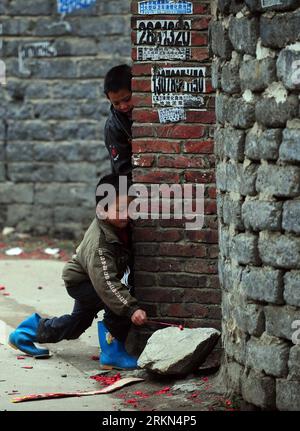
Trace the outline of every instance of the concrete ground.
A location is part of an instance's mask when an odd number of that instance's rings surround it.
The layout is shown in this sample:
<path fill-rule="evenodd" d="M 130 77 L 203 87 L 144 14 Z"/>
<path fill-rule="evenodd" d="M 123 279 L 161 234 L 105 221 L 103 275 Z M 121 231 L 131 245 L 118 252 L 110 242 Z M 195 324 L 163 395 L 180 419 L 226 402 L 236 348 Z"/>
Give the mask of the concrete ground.
<path fill-rule="evenodd" d="M 43 400 L 20 403 L 11 403 L 12 398 L 24 395 L 55 392 L 100 390 L 103 386 L 89 377 L 101 373 L 98 361 L 92 360 L 91 356 L 99 356 L 99 351 L 96 321 L 78 340 L 63 341 L 59 343 L 47 345 L 53 356 L 48 359 L 36 359 L 23 355 L 7 345 L 7 338 L 11 330 L 30 314 L 37 312 L 43 317 L 49 317 L 70 313 L 74 302 L 67 294 L 61 276 L 64 262 L 53 260 L 0 259 L 0 285 L 5 286 L 5 290 L 0 290 L 0 411 L 82 411 L 86 410 L 101 411 L 129 411 L 133 410 L 150 411 L 170 411 L 183 410 L 187 411 L 232 410 L 237 408 L 238 404 L 227 399 L 218 387 L 219 383 L 216 375 L 209 376 L 193 374 L 182 379 L 175 379 L 151 376 L 142 370 L 121 372 L 121 377 L 138 376 L 146 380 L 124 388 L 114 393 L 83 397 Z M 112 370 L 107 376 L 115 375 L 118 371 Z M 97 317 L 102 319 L 102 312 Z M 25 359 L 17 359 L 21 355 Z M 28 369 L 22 367 L 33 367 Z"/>
<path fill-rule="evenodd" d="M 23 353 L 10 348 L 7 344 L 7 337 L 10 331 L 29 315 L 36 312 L 45 317 L 67 314 L 72 310 L 73 300 L 67 295 L 61 277 L 61 272 L 65 262 L 45 260 L 0 260 L 0 284 L 6 286 L 5 290 L 0 291 L 0 410 L 31 410 L 92 410 L 111 411 L 120 409 L 120 401 L 108 394 L 102 395 L 48 400 L 20 403 L 11 403 L 13 397 L 37 393 L 71 391 L 99 390 L 103 387 L 89 377 L 98 374 L 100 370 L 97 361 L 91 360 L 91 356 L 99 354 L 97 331 L 97 324 L 92 325 L 78 340 L 64 341 L 57 344 L 48 345 L 53 355 L 50 359 L 36 359 L 25 356 L 24 360 L 16 358 Z M 32 366 L 32 369 L 25 369 L 24 366 Z M 5 297 L 3 293 L 10 293 Z"/>

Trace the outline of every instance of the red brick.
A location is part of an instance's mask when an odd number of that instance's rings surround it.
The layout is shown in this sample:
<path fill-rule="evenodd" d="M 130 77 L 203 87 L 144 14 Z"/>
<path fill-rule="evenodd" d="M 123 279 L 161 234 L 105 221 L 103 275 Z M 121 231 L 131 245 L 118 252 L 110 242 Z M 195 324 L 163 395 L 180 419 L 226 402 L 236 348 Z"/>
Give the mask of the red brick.
<path fill-rule="evenodd" d="M 215 93 L 215 89 L 213 88 L 212 83 L 210 79 L 208 79 L 206 80 L 206 84 L 205 93 L 207 94 L 211 93 Z"/>
<path fill-rule="evenodd" d="M 198 18 L 193 19 L 192 25 L 192 29 L 199 30 L 208 29 L 209 23 L 211 19 L 210 17 L 204 17 L 206 18 L 200 17 Z"/>
<path fill-rule="evenodd" d="M 204 202 L 204 210 L 205 214 L 217 214 L 217 205 L 216 200 L 207 200 L 207 198 Z"/>
<path fill-rule="evenodd" d="M 150 79 L 146 79 L 134 78 L 132 80 L 132 91 L 141 92 L 151 92 L 151 81 Z"/>
<path fill-rule="evenodd" d="M 172 230 L 159 230 L 155 228 L 148 228 L 142 227 L 144 228 L 136 228 L 133 233 L 135 242 L 136 241 L 144 242 L 151 241 L 157 242 L 166 241 L 171 241 L 175 242 L 181 240 L 183 237 L 183 232 L 184 231 L 171 229 Z"/>
<path fill-rule="evenodd" d="M 207 317 L 209 312 L 207 307 L 204 306 L 200 304 L 187 304 L 177 303 L 175 304 L 160 304 L 159 308 L 162 316 L 166 316 L 171 317 L 171 316 L 184 318 L 185 317 L 197 317 L 202 318 Z"/>
<path fill-rule="evenodd" d="M 217 245 L 209 247 L 208 254 L 210 258 L 218 258 L 219 252 L 219 245 Z"/>
<path fill-rule="evenodd" d="M 195 259 L 192 261 L 190 261 L 186 263 L 185 267 L 185 271 L 193 273 L 206 274 L 217 274 L 218 272 L 218 265 L 216 259 L 214 260 Z"/>
<path fill-rule="evenodd" d="M 189 289 L 195 287 L 193 288 L 200 287 L 205 287 L 205 286 L 207 282 L 207 277 L 205 276 L 198 276 L 200 275 L 195 276 L 181 273 L 177 274 L 171 273 L 173 274 L 158 274 L 157 282 L 161 286 L 180 287 L 184 287 Z"/>
<path fill-rule="evenodd" d="M 162 125 L 156 127 L 157 136 L 163 138 L 174 138 L 181 139 L 198 138 L 203 137 L 205 133 L 205 128 L 201 126 L 197 125 L 178 125 L 175 124 L 171 125 Z"/>
<path fill-rule="evenodd" d="M 152 98 L 151 94 L 145 94 L 135 93 L 132 98 L 133 104 L 136 108 L 139 107 L 148 107 L 152 106 Z"/>
<path fill-rule="evenodd" d="M 132 127 L 132 134 L 134 138 L 141 137 L 149 137 L 154 136 L 154 131 L 152 126 L 140 125 L 134 124 Z"/>
<path fill-rule="evenodd" d="M 133 111 L 133 115 L 132 117 L 133 121 L 139 122 L 142 123 L 154 123 L 159 121 L 158 114 L 158 113 L 156 110 L 152 109 L 136 109 Z"/>
<path fill-rule="evenodd" d="M 186 141 L 184 144 L 184 152 L 189 153 L 213 153 L 214 151 L 214 141 L 210 140 L 206 140 L 208 141 Z"/>
<path fill-rule="evenodd" d="M 172 154 L 174 153 L 178 154 L 180 151 L 180 144 L 179 142 L 158 140 L 154 140 L 148 139 L 150 140 L 133 140 L 132 145 L 132 149 L 133 153 L 148 153 L 152 152 L 159 153 L 168 153 Z"/>
<path fill-rule="evenodd" d="M 213 199 L 216 199 L 216 187 L 208 187 L 208 196 Z"/>
<path fill-rule="evenodd" d="M 148 183 L 179 183 L 179 174 L 171 171 L 152 171 L 148 172 L 139 170 L 134 168 L 133 173 L 133 177 L 135 182 Z"/>
<path fill-rule="evenodd" d="M 134 244 L 135 255 L 142 256 L 157 256 L 158 254 L 158 244 L 153 243 L 151 244 Z"/>
<path fill-rule="evenodd" d="M 135 270 L 136 272 L 140 271 L 157 272 L 159 269 L 159 262 L 158 260 L 146 258 L 146 257 L 137 256 L 136 255 L 134 264 Z"/>
<path fill-rule="evenodd" d="M 215 182 L 215 173 L 211 171 L 205 171 L 201 172 L 195 171 L 197 172 L 190 171 L 189 172 L 185 172 L 184 177 L 186 182 L 191 183 L 211 183 Z"/>
<path fill-rule="evenodd" d="M 210 8 L 209 4 L 203 4 L 203 2 L 197 1 L 199 2 L 194 2 L 193 9 L 193 15 L 200 14 L 198 15 L 210 14 Z"/>
<path fill-rule="evenodd" d="M 193 244 L 172 244 L 164 243 L 159 245 L 159 252 L 160 256 L 187 256 L 200 257 L 204 257 L 207 255 L 207 251 L 205 246 Z"/>
<path fill-rule="evenodd" d="M 144 167 L 150 167 L 154 165 L 155 161 L 155 157 L 151 155 L 133 155 L 133 166 Z"/>
<path fill-rule="evenodd" d="M 188 110 L 186 113 L 186 122 L 190 123 L 191 122 L 201 123 L 208 124 L 215 124 L 216 120 L 216 116 L 214 111 L 206 111 L 192 110 Z"/>
<path fill-rule="evenodd" d="M 185 168 L 208 168 L 210 167 L 209 162 L 210 161 L 205 159 L 201 156 L 192 156 L 194 157 L 187 156 L 183 156 L 180 155 L 176 156 L 159 156 L 158 161 L 158 167 L 162 167 Z"/>
<path fill-rule="evenodd" d="M 192 60 L 195 61 L 195 60 L 200 61 L 208 60 L 210 57 L 209 58 L 209 53 L 208 48 L 192 48 Z"/>
<path fill-rule="evenodd" d="M 186 302 L 194 302 L 202 304 L 221 304 L 221 290 L 213 289 L 201 289 L 197 288 L 199 289 L 185 289 L 184 292 L 183 301 Z"/>
<path fill-rule="evenodd" d="M 162 303 L 166 302 L 166 303 L 182 301 L 181 300 L 184 290 L 182 289 L 165 288 L 155 287 L 157 286 L 149 288 L 138 288 L 136 292 L 136 296 L 138 300 L 143 301 L 152 301 L 158 303 Z"/>
<path fill-rule="evenodd" d="M 197 31 L 192 31 L 191 34 L 191 40 L 192 46 L 207 46 L 208 44 L 208 37 L 207 33 L 200 33 Z"/>
<path fill-rule="evenodd" d="M 136 285 L 141 286 L 151 286 L 156 285 L 156 275 L 152 273 L 146 272 L 135 272 L 134 277 L 134 281 Z"/>
<path fill-rule="evenodd" d="M 150 64 L 141 64 L 137 63 L 139 64 L 134 64 L 132 67 L 132 72 L 133 76 L 151 76 L 151 71 L 152 65 Z"/>
<path fill-rule="evenodd" d="M 186 234 L 187 238 L 191 241 L 197 242 L 210 243 L 214 244 L 218 243 L 218 231 L 214 230 L 205 230 L 203 229 L 199 231 L 187 231 Z M 207 249 L 210 250 L 210 249 L 211 248 Z"/>

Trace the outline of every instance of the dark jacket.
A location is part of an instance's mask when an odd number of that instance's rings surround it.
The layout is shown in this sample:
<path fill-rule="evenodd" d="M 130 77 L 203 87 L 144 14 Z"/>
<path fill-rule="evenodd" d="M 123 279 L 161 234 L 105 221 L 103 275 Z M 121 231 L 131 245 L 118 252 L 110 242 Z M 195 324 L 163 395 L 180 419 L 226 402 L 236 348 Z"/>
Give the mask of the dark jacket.
<path fill-rule="evenodd" d="M 105 144 L 109 153 L 112 169 L 112 173 L 117 174 L 128 174 L 132 169 L 131 159 L 132 151 L 131 143 L 132 139 L 131 126 L 132 128 L 132 120 L 126 115 L 114 109 L 113 105 L 111 105 L 109 115 L 105 125 Z"/>
<path fill-rule="evenodd" d="M 106 222 L 95 217 L 93 221 L 86 232 L 82 241 L 76 250 L 76 254 L 66 264 L 63 270 L 62 277 L 65 283 L 66 287 L 70 288 L 84 281 L 90 280 L 93 286 L 103 303 L 114 313 L 120 316 L 125 316 L 130 317 L 136 310 L 140 308 L 136 299 L 130 293 L 126 284 L 126 279 L 125 272 L 128 278 L 128 271 L 131 261 L 131 255 L 130 250 L 126 248 L 118 236 L 113 226 Z"/>

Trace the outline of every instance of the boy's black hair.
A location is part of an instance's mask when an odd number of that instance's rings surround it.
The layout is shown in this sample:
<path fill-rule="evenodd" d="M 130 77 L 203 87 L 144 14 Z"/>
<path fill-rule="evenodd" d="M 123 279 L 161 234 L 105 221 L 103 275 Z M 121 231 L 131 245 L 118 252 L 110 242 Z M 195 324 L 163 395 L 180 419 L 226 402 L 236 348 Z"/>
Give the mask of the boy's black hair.
<path fill-rule="evenodd" d="M 116 66 L 109 70 L 106 75 L 104 81 L 104 92 L 107 97 L 109 92 L 117 92 L 123 89 L 127 89 L 127 90 L 131 91 L 131 87 L 132 71 L 131 67 L 125 64 L 121 64 L 123 65 Z"/>
<path fill-rule="evenodd" d="M 97 195 L 97 191 L 99 186 L 103 184 L 108 184 L 113 186 L 115 190 L 117 195 L 119 195 L 120 191 L 119 185 L 119 181 L 120 175 L 110 174 L 101 178 L 98 183 L 96 187 L 95 193 L 96 205 L 97 205 L 99 201 L 103 198 L 103 194 L 102 196 Z M 127 187 L 126 191 L 128 194 L 128 191 L 132 183 L 131 175 L 121 175 L 121 177 L 126 177 L 127 179 Z"/>

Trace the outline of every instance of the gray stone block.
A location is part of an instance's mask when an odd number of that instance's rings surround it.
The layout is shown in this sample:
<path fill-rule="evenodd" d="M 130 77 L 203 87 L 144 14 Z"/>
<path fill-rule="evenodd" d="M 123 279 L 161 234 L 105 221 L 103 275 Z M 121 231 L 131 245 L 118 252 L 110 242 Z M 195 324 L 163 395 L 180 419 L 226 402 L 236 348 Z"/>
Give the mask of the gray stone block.
<path fill-rule="evenodd" d="M 49 205 L 49 202 L 54 202 L 58 205 L 83 206 L 91 207 L 91 202 L 94 202 L 94 193 L 95 185 L 93 184 L 67 183 L 68 184 L 54 183 L 49 184 L 36 184 L 35 191 L 35 203 L 40 204 L 45 204 Z"/>
<path fill-rule="evenodd" d="M 240 163 L 219 163 L 217 166 L 217 187 L 224 191 L 235 192 L 245 196 L 246 195 L 251 195 L 255 194 L 255 183 L 256 179 L 257 165 L 252 164 L 245 166 Z"/>
<path fill-rule="evenodd" d="M 222 340 L 225 352 L 229 357 L 234 359 L 241 364 L 245 364 L 246 356 L 246 337 L 245 333 L 238 328 L 235 324 L 231 318 L 227 321 L 223 319 L 222 324 Z M 234 328 L 231 326 L 235 325 Z"/>
<path fill-rule="evenodd" d="M 34 104 L 34 114 L 36 118 L 40 118 L 42 120 L 52 120 L 50 119 L 61 120 L 68 119 L 70 120 L 74 118 L 79 117 L 80 108 L 75 100 L 73 104 L 69 101 L 65 103 L 60 101 L 59 105 L 57 102 L 46 102 L 38 103 Z"/>
<path fill-rule="evenodd" d="M 277 60 L 277 73 L 278 77 L 283 83 L 287 89 L 293 90 L 300 89 L 300 48 L 298 45 L 298 49 L 290 47 L 283 50 L 280 53 Z"/>
<path fill-rule="evenodd" d="M 51 15 L 53 11 L 53 6 L 51 2 L 45 2 L 42 0 L 38 0 L 34 1 L 30 0 L 12 0 L 9 5 L 9 11 L 10 15 L 23 15 L 32 16 L 47 15 Z"/>
<path fill-rule="evenodd" d="M 216 102 L 216 119 L 218 123 L 224 124 L 227 118 L 226 118 L 228 110 L 229 102 L 229 97 L 223 94 L 217 94 L 215 104 Z"/>
<path fill-rule="evenodd" d="M 256 46 L 258 38 L 259 30 L 258 18 L 253 18 L 249 19 L 245 17 L 240 18 L 231 18 L 229 25 L 229 37 L 232 44 L 235 50 L 239 52 L 244 54 L 255 55 L 256 51 Z"/>
<path fill-rule="evenodd" d="M 215 21 L 209 26 L 211 44 L 211 48 L 214 54 L 220 58 L 229 60 L 231 57 L 232 49 L 232 45 L 229 39 L 227 30 L 225 29 L 220 21 Z"/>
<path fill-rule="evenodd" d="M 288 363 L 289 373 L 289 378 L 291 379 L 300 380 L 300 345 L 294 345 L 290 350 L 290 354 Z"/>
<path fill-rule="evenodd" d="M 296 42 L 298 38 L 298 34 L 300 26 L 300 11 L 298 10 L 291 13 L 278 14 L 274 16 L 270 16 L 262 15 L 260 21 L 260 34 L 263 45 L 273 48 L 284 48 L 290 43 Z"/>
<path fill-rule="evenodd" d="M 282 133 L 280 129 L 268 129 L 264 131 L 258 130 L 255 125 L 248 133 L 246 138 L 245 147 L 245 155 L 249 158 L 255 160 L 265 159 L 268 160 L 277 160 L 278 158 L 279 147 L 281 142 Z"/>
<path fill-rule="evenodd" d="M 243 3 L 238 0 L 218 0 L 217 6 L 218 6 L 219 11 L 223 14 L 227 15 L 230 13 L 235 14 L 240 11 L 243 7 Z"/>
<path fill-rule="evenodd" d="M 54 164 L 53 169 L 53 180 L 56 182 L 73 182 L 76 180 L 77 182 L 90 183 L 96 182 L 97 177 L 98 177 L 97 173 L 97 169 L 96 165 L 91 163 L 82 162 L 80 163 L 58 163 Z"/>
<path fill-rule="evenodd" d="M 244 224 L 247 229 L 251 229 L 255 231 L 268 230 L 276 231 L 280 231 L 281 227 L 281 222 L 282 202 L 274 202 L 255 200 L 246 200 L 242 206 L 242 219 Z"/>
<path fill-rule="evenodd" d="M 274 97 L 266 97 L 258 101 L 256 105 L 255 112 L 256 120 L 258 123 L 270 128 L 283 127 L 285 126 L 287 121 L 298 117 L 298 109 L 299 103 L 297 97 L 294 95 L 292 95 L 287 97 L 286 101 L 277 103 Z"/>
<path fill-rule="evenodd" d="M 279 304 L 283 304 L 283 272 L 279 270 L 275 270 L 270 268 L 254 268 L 250 267 L 243 270 L 242 278 L 241 287 L 248 299 L 256 300 L 262 302 L 267 302 Z"/>
<path fill-rule="evenodd" d="M 300 168 L 295 166 L 262 165 L 258 168 L 257 172 L 256 191 L 272 196 L 285 197 L 291 197 L 298 196 L 300 191 Z"/>
<path fill-rule="evenodd" d="M 285 129 L 283 132 L 283 138 L 282 143 L 279 150 L 279 155 L 280 159 L 289 162 L 300 162 L 300 129 Z"/>
<path fill-rule="evenodd" d="M 237 98 L 230 98 L 228 102 L 227 107 L 226 120 L 231 123 L 235 127 L 245 129 L 252 127 L 255 121 L 255 104 L 246 102 L 244 99 L 240 98 L 236 99 Z"/>
<path fill-rule="evenodd" d="M 212 85 L 214 89 L 218 89 L 221 88 L 221 61 L 217 58 L 215 58 L 212 63 L 211 69 L 211 73 L 212 77 L 211 76 L 212 81 Z"/>
<path fill-rule="evenodd" d="M 220 225 L 219 228 L 220 247 L 220 251 L 221 255 L 228 258 L 229 257 L 230 245 L 230 241 L 229 230 L 226 226 Z"/>
<path fill-rule="evenodd" d="M 77 67 L 77 63 L 72 59 L 49 58 L 36 58 L 34 62 L 29 60 L 31 64 L 29 68 L 32 73 L 32 77 L 36 78 L 45 79 L 61 79 L 62 77 L 66 79 L 77 78 L 78 76 Z"/>
<path fill-rule="evenodd" d="M 1 163 L 0 161 L 0 182 L 4 182 L 6 179 L 6 173 L 4 163 Z"/>
<path fill-rule="evenodd" d="M 57 206 L 54 210 L 54 225 L 65 223 L 67 219 L 69 223 L 73 223 L 86 224 L 90 224 L 95 216 L 95 209 L 90 210 L 85 207 L 72 206 L 66 205 L 68 206 Z"/>
<path fill-rule="evenodd" d="M 54 180 L 54 174 L 53 165 L 46 164 L 26 163 L 21 162 L 17 163 L 10 163 L 8 166 L 8 173 L 9 177 L 12 181 L 17 183 L 22 182 L 50 182 Z"/>
<path fill-rule="evenodd" d="M 284 299 L 288 305 L 290 305 L 300 307 L 300 288 L 299 290 L 300 282 L 300 271 L 296 271 L 295 270 L 287 272 L 284 276 Z"/>
<path fill-rule="evenodd" d="M 267 88 L 269 84 L 276 80 L 276 63 L 274 59 L 270 58 L 266 58 L 261 60 L 252 60 L 243 62 L 240 69 L 240 79 L 242 90 L 250 89 L 251 91 L 258 92 L 262 91 Z"/>
<path fill-rule="evenodd" d="M 102 96 L 102 91 L 103 83 L 98 81 L 84 82 L 54 82 L 52 85 L 52 94 L 54 99 L 87 99 L 90 103 L 92 100 L 98 102 L 101 106 L 105 104 L 105 112 L 108 113 L 109 109 L 109 102 L 102 100 L 101 102 L 100 96 Z"/>
<path fill-rule="evenodd" d="M 8 161 L 11 162 L 16 162 L 23 161 L 32 162 L 34 158 L 33 153 L 34 144 L 31 142 L 26 142 L 25 146 L 23 142 L 19 142 L 16 141 L 12 142 L 8 142 L 8 144 L 6 150 L 6 156 Z"/>
<path fill-rule="evenodd" d="M 300 234 L 300 200 L 296 200 L 292 201 L 286 201 L 283 206 L 283 212 L 282 225 L 283 229 L 284 229 L 289 232 L 293 232 L 297 234 Z"/>
<path fill-rule="evenodd" d="M 300 399 L 299 395 L 300 391 L 300 382 L 298 381 L 292 380 L 278 379 L 276 383 L 276 405 L 277 409 L 285 411 L 300 411 Z"/>
<path fill-rule="evenodd" d="M 28 122 L 22 121 L 17 121 L 9 120 L 8 125 L 8 140 L 25 141 L 27 140 L 32 141 L 49 141 L 52 139 L 52 135 L 51 124 L 37 120 Z"/>
<path fill-rule="evenodd" d="M 293 237 L 274 233 L 273 234 L 265 233 L 260 233 L 258 245 L 260 257 L 264 264 L 272 266 L 276 268 L 295 269 L 300 268 L 300 238 Z"/>
<path fill-rule="evenodd" d="M 100 125 L 96 122 L 88 121 L 82 121 L 78 122 L 72 121 L 65 121 L 63 122 L 59 122 L 53 125 L 53 136 L 54 140 L 58 141 L 74 139 L 81 140 L 79 139 L 90 140 L 95 140 L 100 139 L 100 132 L 104 130 L 104 125 Z"/>
<path fill-rule="evenodd" d="M 236 229 L 241 229 L 241 231 L 244 227 L 242 220 L 241 213 L 241 204 L 242 204 L 241 200 L 235 200 L 231 199 L 229 195 L 225 195 L 224 197 L 223 210 L 223 219 L 225 224 L 230 225 L 230 224 L 234 225 Z"/>
<path fill-rule="evenodd" d="M 32 203 L 33 201 L 34 192 L 33 188 L 33 184 L 15 184 L 11 182 L 7 182 L 2 184 L 0 190 L 0 200 L 2 204 L 25 203 Z"/>
<path fill-rule="evenodd" d="M 242 396 L 244 400 L 250 403 L 265 409 L 275 409 L 275 378 L 266 376 L 262 373 L 259 373 L 252 370 L 248 373 L 243 373 L 241 380 Z"/>
<path fill-rule="evenodd" d="M 224 381 L 228 390 L 233 391 L 236 393 L 240 394 L 241 390 L 241 376 L 243 372 L 243 367 L 239 364 L 236 362 L 230 361 L 226 361 L 224 365 L 222 367 L 222 373 L 224 373 Z"/>
<path fill-rule="evenodd" d="M 242 233 L 235 236 L 232 241 L 232 245 L 231 256 L 240 264 L 251 264 L 256 265 L 260 263 L 260 259 L 259 258 L 257 244 L 258 246 L 258 239 L 256 236 L 249 233 Z"/>
<path fill-rule="evenodd" d="M 243 161 L 244 157 L 245 134 L 244 131 L 235 129 L 227 126 L 224 130 L 223 141 L 224 139 L 224 152 L 226 156 L 235 160 L 239 161 Z"/>
<path fill-rule="evenodd" d="M 246 365 L 260 372 L 264 372 L 269 375 L 277 377 L 286 377 L 288 373 L 288 362 L 290 347 L 288 343 L 275 337 L 272 337 L 265 333 L 264 332 L 260 338 L 253 337 L 247 342 L 246 359 Z"/>
<path fill-rule="evenodd" d="M 295 332 L 295 328 L 292 326 L 293 322 L 297 320 L 300 321 L 300 309 L 296 310 L 295 307 L 287 306 L 270 306 L 265 306 L 266 326 L 266 332 L 270 335 L 277 337 L 286 339 L 292 341 Z"/>
<path fill-rule="evenodd" d="M 231 61 L 223 65 L 221 75 L 221 85 L 224 92 L 231 94 L 240 92 L 240 78 L 239 74 L 240 66 L 238 61 Z"/>

